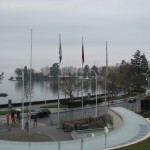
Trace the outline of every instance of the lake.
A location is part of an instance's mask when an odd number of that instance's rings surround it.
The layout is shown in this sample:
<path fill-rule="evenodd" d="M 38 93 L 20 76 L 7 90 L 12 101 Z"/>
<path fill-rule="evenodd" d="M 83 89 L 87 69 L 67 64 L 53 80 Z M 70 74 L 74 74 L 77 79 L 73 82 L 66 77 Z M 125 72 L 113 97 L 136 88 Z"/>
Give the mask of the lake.
<path fill-rule="evenodd" d="M 6 97 L 0 97 L 0 104 L 8 104 L 8 100 L 11 99 L 12 101 L 12 103 L 21 103 L 21 101 L 23 97 L 23 90 L 22 81 L 12 81 L 8 80 L 10 77 L 10 75 L 5 73 L 4 78 L 0 83 L 0 93 L 6 93 L 9 95 Z M 31 101 L 34 102 L 34 101 L 49 100 L 57 99 L 58 97 L 57 81 L 33 81 L 32 84 L 32 94 Z M 90 81 L 87 80 L 84 84 L 83 95 L 87 95 L 87 93 L 91 93 L 91 86 Z M 102 90 L 100 85 L 98 85 L 97 95 L 103 93 L 103 90 Z M 68 96 L 64 96 L 66 95 L 60 91 L 60 99 L 63 98 L 68 98 Z M 82 96 L 81 95 L 81 91 L 77 91 L 79 92 L 74 93 L 74 97 Z M 29 87 L 29 83 L 27 83 L 27 87 L 28 87 Z M 24 101 L 26 101 L 25 98 Z"/>

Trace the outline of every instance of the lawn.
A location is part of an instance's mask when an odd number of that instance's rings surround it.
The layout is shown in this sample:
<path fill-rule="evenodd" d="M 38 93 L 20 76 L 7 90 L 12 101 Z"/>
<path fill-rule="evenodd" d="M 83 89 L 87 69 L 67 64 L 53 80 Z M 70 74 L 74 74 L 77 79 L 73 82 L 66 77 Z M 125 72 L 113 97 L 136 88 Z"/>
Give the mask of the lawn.
<path fill-rule="evenodd" d="M 118 149 L 115 150 L 150 150 L 150 138 L 149 138 L 145 140 L 136 144 L 126 147 Z"/>

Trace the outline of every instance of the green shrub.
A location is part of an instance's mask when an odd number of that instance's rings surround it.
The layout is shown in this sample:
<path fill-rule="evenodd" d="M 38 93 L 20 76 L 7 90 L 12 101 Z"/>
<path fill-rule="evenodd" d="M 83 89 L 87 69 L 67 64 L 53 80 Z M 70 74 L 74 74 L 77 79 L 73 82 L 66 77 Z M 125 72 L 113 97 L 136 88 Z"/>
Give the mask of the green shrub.
<path fill-rule="evenodd" d="M 150 111 L 146 112 L 145 111 L 142 115 L 143 117 L 148 118 L 150 117 Z"/>
<path fill-rule="evenodd" d="M 79 101 L 75 100 L 73 101 L 61 101 L 60 103 L 63 105 L 68 106 L 68 108 L 79 107 L 82 105 L 82 100 L 77 100 Z M 84 105 L 88 104 L 93 105 L 95 105 L 96 101 L 96 99 L 92 100 L 84 100 L 83 103 Z M 102 103 L 102 99 L 100 98 L 98 98 L 97 101 L 97 103 Z"/>

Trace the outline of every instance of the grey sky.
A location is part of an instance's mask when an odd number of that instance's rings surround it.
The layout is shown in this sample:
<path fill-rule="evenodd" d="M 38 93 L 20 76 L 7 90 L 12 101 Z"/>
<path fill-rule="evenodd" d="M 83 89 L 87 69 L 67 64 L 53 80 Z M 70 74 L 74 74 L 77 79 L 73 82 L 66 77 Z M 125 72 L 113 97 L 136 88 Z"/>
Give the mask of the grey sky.
<path fill-rule="evenodd" d="M 62 50 L 63 56 L 61 66 L 72 66 L 81 67 L 82 62 L 81 59 L 81 46 L 82 35 L 84 38 L 85 64 L 91 66 L 94 64 L 100 66 L 105 65 L 105 41 L 108 40 L 108 45 L 109 65 L 114 65 L 122 60 L 130 61 L 130 59 L 137 49 L 146 55 L 148 60 L 150 60 L 150 29 L 150 1 L 148 0 L 0 0 L 0 49 L 1 53 L 0 58 L 0 72 L 5 71 L 3 72 L 12 71 L 18 67 L 24 67 L 26 64 L 29 68 L 30 52 L 30 30 L 33 29 L 33 68 L 37 68 L 37 72 L 42 67 L 47 66 L 51 66 L 53 63 L 58 62 L 59 34 L 61 34 L 62 40 Z"/>

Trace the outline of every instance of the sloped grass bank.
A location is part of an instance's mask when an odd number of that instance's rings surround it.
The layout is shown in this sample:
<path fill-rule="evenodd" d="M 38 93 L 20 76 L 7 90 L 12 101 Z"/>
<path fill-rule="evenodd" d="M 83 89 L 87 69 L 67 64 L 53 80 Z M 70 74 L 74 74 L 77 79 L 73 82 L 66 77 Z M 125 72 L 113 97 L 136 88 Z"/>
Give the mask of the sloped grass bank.
<path fill-rule="evenodd" d="M 117 150 L 150 150 L 150 136 L 149 138 L 143 141 L 133 145 L 127 147 L 116 149 Z"/>

